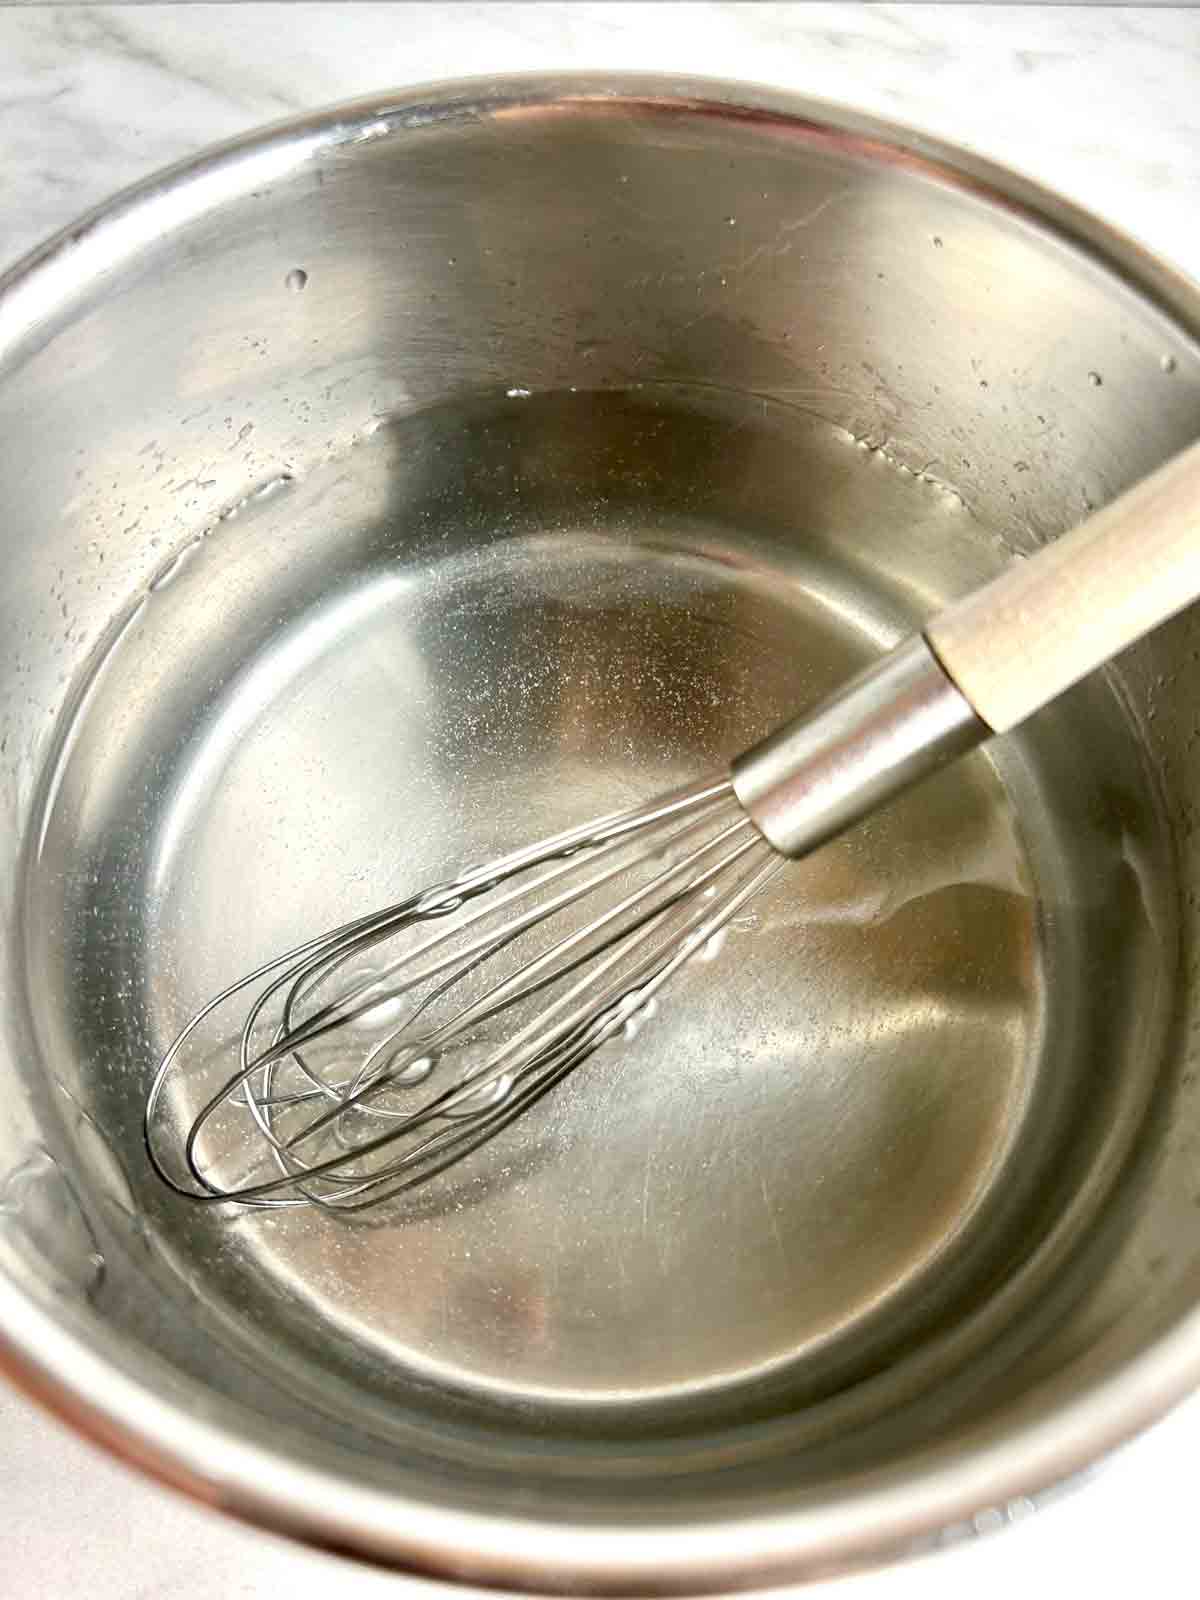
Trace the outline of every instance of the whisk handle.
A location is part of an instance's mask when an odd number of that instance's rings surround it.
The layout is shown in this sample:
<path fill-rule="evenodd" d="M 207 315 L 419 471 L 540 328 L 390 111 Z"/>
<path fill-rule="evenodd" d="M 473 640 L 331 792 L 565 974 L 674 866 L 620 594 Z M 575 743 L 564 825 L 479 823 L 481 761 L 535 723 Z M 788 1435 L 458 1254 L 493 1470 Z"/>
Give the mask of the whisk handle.
<path fill-rule="evenodd" d="M 1070 531 L 938 615 L 924 631 L 940 662 L 984 722 L 995 732 L 1005 732 L 1200 597 L 1200 446 L 1199 442 Z"/>
<path fill-rule="evenodd" d="M 787 724 L 732 763 L 734 794 L 771 844 L 784 855 L 802 856 L 933 771 L 989 737 L 1017 725 L 1083 677 L 1200 597 L 1200 442 L 1074 529 L 946 610 L 814 711 Z"/>

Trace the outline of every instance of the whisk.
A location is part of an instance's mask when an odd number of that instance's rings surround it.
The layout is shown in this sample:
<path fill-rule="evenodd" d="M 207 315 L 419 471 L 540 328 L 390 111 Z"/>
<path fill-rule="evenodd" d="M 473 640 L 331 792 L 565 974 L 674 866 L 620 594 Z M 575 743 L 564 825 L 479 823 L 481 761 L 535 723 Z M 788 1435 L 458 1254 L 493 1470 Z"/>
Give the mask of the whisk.
<path fill-rule="evenodd" d="M 198 1202 L 359 1211 L 412 1191 L 493 1138 L 609 1041 L 635 1032 L 684 963 L 707 951 L 792 858 L 806 854 L 938 768 L 1023 719 L 1200 595 L 1200 444 L 1084 523 L 946 611 L 811 712 L 788 723 L 718 774 L 639 806 L 584 822 L 314 937 L 234 981 L 190 1018 L 159 1061 L 145 1105 L 145 1144 L 155 1172 L 176 1192 Z"/>

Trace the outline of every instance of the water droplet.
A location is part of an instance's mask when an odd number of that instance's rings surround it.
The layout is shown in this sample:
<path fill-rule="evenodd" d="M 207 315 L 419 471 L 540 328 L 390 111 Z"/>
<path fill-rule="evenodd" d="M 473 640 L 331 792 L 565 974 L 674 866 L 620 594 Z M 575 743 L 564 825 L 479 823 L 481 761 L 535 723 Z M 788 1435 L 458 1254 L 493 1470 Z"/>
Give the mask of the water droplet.
<path fill-rule="evenodd" d="M 1004 1514 L 999 1508 L 988 1508 L 977 1513 L 972 1520 L 976 1533 L 982 1536 L 995 1531 L 1004 1525 L 1005 1519 Z"/>
<path fill-rule="evenodd" d="M 39 1148 L 29 1152 L 23 1162 L 0 1178 L 0 1233 L 37 1280 L 61 1293 L 90 1295 L 98 1286 L 106 1266 L 90 1223 L 71 1184 L 49 1153 Z"/>
<path fill-rule="evenodd" d="M 308 274 L 304 269 L 294 268 L 286 275 L 285 286 L 291 293 L 301 293 L 305 288 L 308 281 Z"/>
<path fill-rule="evenodd" d="M 735 216 L 730 215 L 725 218 L 726 224 L 727 226 L 732 227 L 736 226 L 737 220 Z"/>
<path fill-rule="evenodd" d="M 262 502 L 271 498 L 289 485 L 294 481 L 294 473 L 284 470 L 252 491 L 246 498 L 247 502 Z"/>
<path fill-rule="evenodd" d="M 433 1054 L 419 1057 L 394 1074 L 391 1079 L 392 1085 L 405 1088 L 415 1087 L 426 1081 L 431 1075 L 439 1059 Z"/>
<path fill-rule="evenodd" d="M 199 549 L 201 540 L 196 538 L 169 559 L 150 580 L 147 587 L 150 592 L 157 593 L 169 586 L 180 574 L 190 559 Z"/>
<path fill-rule="evenodd" d="M 513 1087 L 514 1080 L 510 1074 L 502 1074 L 495 1079 L 484 1082 L 473 1092 L 442 1113 L 445 1117 L 458 1120 L 475 1117 L 495 1108 L 507 1098 Z"/>
<path fill-rule="evenodd" d="M 1088 372 L 1088 381 L 1091 386 L 1096 387 L 1102 386 L 1103 379 L 1099 372 L 1093 370 Z"/>
<path fill-rule="evenodd" d="M 463 902 L 461 896 L 447 896 L 442 888 L 436 888 L 418 902 L 412 913 L 414 918 L 429 918 L 449 914 L 461 908 Z"/>
<path fill-rule="evenodd" d="M 1175 372 L 1177 365 L 1176 358 L 1170 354 L 1164 354 L 1160 359 L 1160 368 L 1163 373 L 1169 375 Z"/>
<path fill-rule="evenodd" d="M 633 1008 L 624 1019 L 623 1031 L 626 1041 L 633 1041 L 642 1029 L 658 1012 L 658 1001 L 653 996 L 641 1004 L 638 1003 L 639 996 L 635 994 L 626 998 Z"/>
<path fill-rule="evenodd" d="M 405 1003 L 403 996 L 393 995 L 386 995 L 377 1002 L 347 1020 L 347 1026 L 362 1031 L 381 1031 L 392 1025 L 404 1013 Z"/>
<path fill-rule="evenodd" d="M 532 390 L 522 387 L 511 387 L 506 390 L 506 395 L 511 398 L 523 398 L 530 397 Z"/>

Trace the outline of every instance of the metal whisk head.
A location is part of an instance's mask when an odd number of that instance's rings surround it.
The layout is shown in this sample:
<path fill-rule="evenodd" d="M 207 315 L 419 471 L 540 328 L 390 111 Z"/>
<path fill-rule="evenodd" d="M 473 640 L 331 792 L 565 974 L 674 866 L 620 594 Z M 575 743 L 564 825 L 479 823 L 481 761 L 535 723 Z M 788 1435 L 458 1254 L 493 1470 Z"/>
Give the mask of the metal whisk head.
<path fill-rule="evenodd" d="M 730 780 L 722 776 L 556 835 L 341 926 L 291 950 L 230 985 L 192 1017 L 162 1057 L 147 1098 L 144 1133 L 151 1162 L 168 1185 L 196 1200 L 271 1207 L 312 1204 L 341 1211 L 359 1211 L 411 1190 L 478 1148 L 535 1103 L 606 1041 L 635 1030 L 668 980 L 691 956 L 705 948 L 784 864 L 734 798 Z"/>

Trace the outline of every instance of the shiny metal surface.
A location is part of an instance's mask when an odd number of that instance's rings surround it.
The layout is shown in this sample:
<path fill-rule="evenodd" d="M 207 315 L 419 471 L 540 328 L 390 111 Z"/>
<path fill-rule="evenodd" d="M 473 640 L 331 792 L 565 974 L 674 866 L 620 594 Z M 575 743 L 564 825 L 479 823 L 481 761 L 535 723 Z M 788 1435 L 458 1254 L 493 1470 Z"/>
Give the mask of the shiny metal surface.
<path fill-rule="evenodd" d="M 484 1147 L 605 1045 L 628 1045 L 656 1015 L 663 990 L 692 958 L 716 961 L 735 917 L 753 918 L 756 901 L 783 868 L 782 856 L 808 853 L 983 740 L 988 732 L 919 634 L 891 651 L 815 710 L 784 725 L 721 774 L 522 845 L 321 933 L 262 963 L 203 1002 L 170 1043 L 152 1077 L 144 1115 L 145 1152 L 159 1177 L 181 1199 L 277 1209 L 313 1204 L 345 1215 L 399 1200 Z"/>
<path fill-rule="evenodd" d="M 731 764 L 735 795 L 769 842 L 787 856 L 805 855 L 960 754 L 970 751 L 991 733 L 944 671 L 921 634 L 883 656 L 821 705 L 787 723 Z"/>
<path fill-rule="evenodd" d="M 152 1076 L 144 1117 L 145 1151 L 160 1179 L 181 1199 L 279 1209 L 311 1204 L 345 1214 L 399 1200 L 482 1148 L 606 1044 L 628 1044 L 655 1017 L 663 990 L 691 958 L 717 959 L 735 916 L 754 917 L 754 903 L 782 869 L 781 854 L 806 854 L 981 741 L 988 732 L 918 634 L 812 712 L 789 723 L 731 764 L 731 771 L 516 847 L 272 956 L 204 1001 L 172 1040 Z"/>
<path fill-rule="evenodd" d="M 1101 227 L 986 165 L 859 119 L 761 92 L 673 82 L 539 81 L 456 87 L 338 111 L 264 135 L 152 184 L 74 230 L 0 284 L 0 806 L 4 815 L 0 1135 L 0 1322 L 8 1370 L 87 1431 L 166 1478 L 245 1517 L 420 1570 L 544 1590 L 719 1590 L 885 1558 L 1078 1467 L 1161 1410 L 1200 1376 L 1195 1099 L 1196 623 L 1185 617 L 1008 738 L 954 766 L 780 880 L 712 962 L 681 973 L 678 1007 L 489 1148 L 488 1175 L 462 1167 L 402 1225 L 291 1213 L 222 1217 L 166 1197 L 145 1162 L 139 1110 L 177 1016 L 270 950 L 467 862 L 708 771 L 835 687 L 959 596 L 1185 445 L 1200 414 L 1197 294 Z"/>
<path fill-rule="evenodd" d="M 151 1080 L 144 1117 L 145 1150 L 157 1174 L 176 1196 L 207 1204 L 281 1209 L 310 1204 L 345 1215 L 402 1199 L 480 1149 L 541 1101 L 602 1046 L 629 1044 L 657 1013 L 659 994 L 690 958 L 715 960 L 734 920 L 784 866 L 734 797 L 729 777 L 718 776 L 532 842 L 310 939 L 245 975 L 202 1004 L 169 1045 Z"/>

